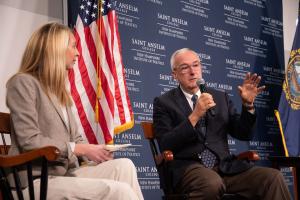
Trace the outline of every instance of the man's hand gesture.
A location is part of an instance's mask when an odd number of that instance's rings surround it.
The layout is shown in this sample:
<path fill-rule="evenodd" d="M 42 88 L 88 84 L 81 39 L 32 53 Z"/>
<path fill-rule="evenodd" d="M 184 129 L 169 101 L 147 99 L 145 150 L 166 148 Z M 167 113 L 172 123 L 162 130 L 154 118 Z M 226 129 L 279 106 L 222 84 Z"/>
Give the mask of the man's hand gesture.
<path fill-rule="evenodd" d="M 239 91 L 242 101 L 243 105 L 247 107 L 251 107 L 255 106 L 253 104 L 256 97 L 259 94 L 265 89 L 265 86 L 262 86 L 258 87 L 259 84 L 261 80 L 261 76 L 259 76 L 255 73 L 250 75 L 249 71 L 246 75 L 242 85 L 237 87 Z"/>

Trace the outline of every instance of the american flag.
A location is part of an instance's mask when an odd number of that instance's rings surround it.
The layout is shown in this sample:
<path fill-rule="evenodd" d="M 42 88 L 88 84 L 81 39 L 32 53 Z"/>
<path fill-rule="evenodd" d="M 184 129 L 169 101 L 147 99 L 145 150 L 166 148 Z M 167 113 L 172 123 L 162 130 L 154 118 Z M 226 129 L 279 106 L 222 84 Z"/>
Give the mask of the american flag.
<path fill-rule="evenodd" d="M 121 55 L 121 48 L 117 22 L 117 18 L 115 10 L 113 9 L 114 5 L 108 0 L 68 0 L 68 18 L 69 26 L 74 28 L 74 33 L 77 43 L 77 48 L 80 54 L 78 60 L 73 69 L 69 71 L 68 77 L 71 94 L 74 102 L 73 113 L 76 113 L 75 117 L 79 126 L 79 131 L 84 133 L 88 142 L 93 144 L 102 143 L 113 143 L 113 135 L 133 127 L 133 113 L 126 85 L 124 67 Z"/>

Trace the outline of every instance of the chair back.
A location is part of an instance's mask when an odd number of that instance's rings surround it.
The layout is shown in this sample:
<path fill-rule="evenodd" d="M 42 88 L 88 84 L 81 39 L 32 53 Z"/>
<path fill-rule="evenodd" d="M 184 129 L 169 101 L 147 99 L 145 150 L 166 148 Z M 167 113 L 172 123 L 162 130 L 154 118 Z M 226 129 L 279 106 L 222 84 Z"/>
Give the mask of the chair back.
<path fill-rule="evenodd" d="M 23 200 L 24 198 L 22 190 L 21 181 L 18 173 L 21 168 L 27 170 L 28 190 L 28 195 L 31 200 L 35 200 L 33 179 L 32 170 L 32 162 L 35 160 L 40 159 L 42 164 L 41 168 L 40 185 L 40 199 L 45 200 L 47 199 L 48 175 L 48 161 L 53 161 L 57 159 L 59 155 L 59 151 L 56 147 L 52 146 L 44 147 L 16 155 L 12 156 L 7 156 L 10 145 L 7 142 L 6 138 L 10 136 L 11 126 L 9 113 L 4 113 L 0 112 L 0 131 L 2 142 L 3 143 L 0 147 L 0 153 L 1 151 L 0 160 L 0 200 L 12 200 L 14 199 L 11 186 L 8 180 L 8 175 L 11 174 L 14 180 L 15 188 L 17 195 L 19 200 Z"/>
<path fill-rule="evenodd" d="M 148 140 L 154 161 L 155 161 L 156 167 L 159 173 L 160 181 L 160 183 L 163 189 L 165 194 L 162 198 L 165 200 L 179 200 L 189 199 L 189 195 L 187 194 L 174 194 L 173 191 L 171 182 L 172 184 L 172 179 L 169 173 L 167 168 L 168 162 L 172 161 L 173 159 L 173 153 L 170 151 L 165 151 L 161 153 L 159 150 L 159 148 L 156 140 L 152 122 L 141 122 L 141 125 L 144 133 L 144 137 Z"/>
<path fill-rule="evenodd" d="M 7 138 L 10 138 L 11 128 L 10 119 L 10 115 L 11 114 L 7 113 L 0 112 L 0 132 L 2 144 L 0 144 L 0 155 L 6 155 L 8 152 L 10 145 L 8 143 Z"/>
<path fill-rule="evenodd" d="M 143 129 L 144 135 L 145 138 L 149 141 L 150 147 L 152 154 L 153 157 L 155 161 L 156 167 L 158 167 L 160 161 L 158 161 L 158 157 L 160 152 L 158 146 L 157 142 L 156 141 L 154 132 L 153 127 L 153 123 L 151 122 L 141 122 L 141 125 Z"/>

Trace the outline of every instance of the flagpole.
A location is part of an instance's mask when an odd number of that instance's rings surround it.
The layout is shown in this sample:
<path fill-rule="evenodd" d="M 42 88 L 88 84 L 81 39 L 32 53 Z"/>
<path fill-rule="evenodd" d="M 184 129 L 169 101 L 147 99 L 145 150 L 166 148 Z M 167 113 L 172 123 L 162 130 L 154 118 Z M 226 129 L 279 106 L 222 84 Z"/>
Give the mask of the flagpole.
<path fill-rule="evenodd" d="M 284 149 L 285 155 L 286 156 L 288 157 L 289 156 L 286 143 L 284 135 L 281 121 L 279 112 L 277 111 L 279 110 L 275 110 L 275 112 L 274 110 L 275 116 L 277 119 L 280 131 L 281 136 Z"/>
<path fill-rule="evenodd" d="M 96 95 L 95 113 L 95 122 L 99 123 L 99 101 L 101 98 L 102 93 L 101 86 L 101 80 L 99 71 L 100 69 L 99 59 L 100 59 L 102 49 L 100 45 L 99 51 L 99 55 L 97 50 L 96 49 L 97 54 L 96 63 L 96 82 L 97 80 L 96 88 L 97 86 Z M 99 31 L 99 37 L 96 37 L 101 39 L 101 33 L 102 27 L 101 20 L 101 15 L 102 5 L 101 0 L 98 0 L 98 11 L 97 9 L 98 18 L 97 22 Z M 98 40 L 96 43 L 96 46 L 101 44 L 100 40 L 99 42 Z"/>

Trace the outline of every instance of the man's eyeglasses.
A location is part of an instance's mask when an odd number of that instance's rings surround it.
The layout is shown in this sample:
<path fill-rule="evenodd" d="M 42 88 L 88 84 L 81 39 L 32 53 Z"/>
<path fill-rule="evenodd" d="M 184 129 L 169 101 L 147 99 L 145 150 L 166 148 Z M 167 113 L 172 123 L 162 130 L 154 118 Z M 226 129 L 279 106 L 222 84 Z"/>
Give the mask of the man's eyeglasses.
<path fill-rule="evenodd" d="M 196 62 L 192 64 L 193 65 L 183 64 L 176 67 L 176 69 L 180 70 L 178 71 L 184 74 L 190 72 L 188 71 L 192 69 L 195 70 L 200 70 L 201 64 L 200 62 Z"/>

